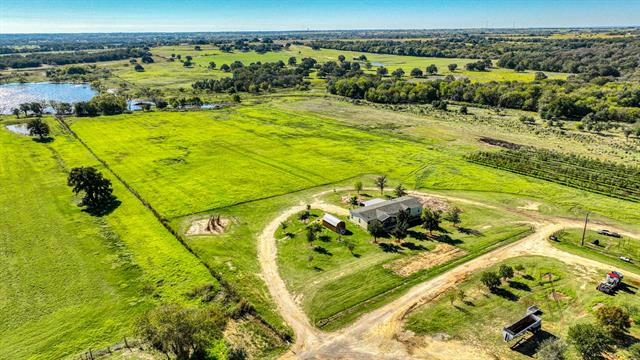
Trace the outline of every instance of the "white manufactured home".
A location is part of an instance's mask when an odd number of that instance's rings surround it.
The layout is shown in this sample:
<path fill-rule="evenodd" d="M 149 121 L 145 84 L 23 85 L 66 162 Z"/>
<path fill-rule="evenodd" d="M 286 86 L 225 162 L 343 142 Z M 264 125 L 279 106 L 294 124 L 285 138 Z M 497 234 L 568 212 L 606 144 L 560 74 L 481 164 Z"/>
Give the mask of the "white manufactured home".
<path fill-rule="evenodd" d="M 395 225 L 398 214 L 402 211 L 408 211 L 410 220 L 414 220 L 420 217 L 423 207 L 416 197 L 404 196 L 402 197 L 385 201 L 377 201 L 370 205 L 358 209 L 350 210 L 349 220 L 365 229 L 371 221 L 376 220 L 380 221 L 384 227 L 388 229 Z"/>

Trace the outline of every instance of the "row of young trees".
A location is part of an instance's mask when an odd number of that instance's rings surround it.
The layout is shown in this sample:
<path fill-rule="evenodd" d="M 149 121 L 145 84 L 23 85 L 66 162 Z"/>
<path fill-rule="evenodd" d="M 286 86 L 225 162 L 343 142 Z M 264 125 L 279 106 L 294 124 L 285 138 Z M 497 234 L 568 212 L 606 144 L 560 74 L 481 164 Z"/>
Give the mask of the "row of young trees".
<path fill-rule="evenodd" d="M 508 149 L 497 152 L 476 152 L 468 155 L 466 160 L 479 164 L 514 172 L 547 180 L 578 188 L 623 198 L 640 200 L 640 168 L 573 154 L 566 154 L 550 150 L 523 147 L 519 149 Z"/>
<path fill-rule="evenodd" d="M 640 104 L 636 104 L 636 99 L 640 94 L 640 86 L 611 86 L 605 89 L 595 87 L 585 88 L 570 82 L 556 81 L 535 82 L 529 83 L 513 81 L 509 82 L 501 82 L 473 83 L 467 80 L 457 80 L 449 76 L 441 80 L 411 82 L 398 79 L 385 79 L 379 76 L 362 75 L 342 78 L 333 78 L 328 81 L 327 90 L 333 94 L 380 103 L 398 104 L 405 103 L 430 103 L 437 100 L 447 100 L 474 103 L 495 107 L 509 108 L 540 112 L 541 117 L 545 119 L 560 119 L 579 120 L 590 114 L 593 120 L 605 122 L 609 121 L 633 123 L 640 119 Z M 602 96 L 606 91 L 608 96 Z"/>

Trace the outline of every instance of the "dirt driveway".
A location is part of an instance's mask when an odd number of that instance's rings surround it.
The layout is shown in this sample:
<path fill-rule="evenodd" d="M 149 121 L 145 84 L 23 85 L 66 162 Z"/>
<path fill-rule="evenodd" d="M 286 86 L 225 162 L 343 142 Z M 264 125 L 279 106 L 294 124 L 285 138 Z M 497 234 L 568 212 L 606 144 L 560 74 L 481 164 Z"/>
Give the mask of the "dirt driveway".
<path fill-rule="evenodd" d="M 279 274 L 276 260 L 277 254 L 277 247 L 274 235 L 280 223 L 305 208 L 305 204 L 299 204 L 281 213 L 264 228 L 258 239 L 258 254 L 264 280 L 284 319 L 292 328 L 295 334 L 296 341 L 282 358 L 289 359 L 441 359 L 461 358 L 490 359 L 488 355 L 471 346 L 456 341 L 436 342 L 425 341 L 414 354 L 409 354 L 405 345 L 397 338 L 401 336 L 404 316 L 416 307 L 434 299 L 465 279 L 471 274 L 509 258 L 526 255 L 537 255 L 551 257 L 571 265 L 580 265 L 590 268 L 606 270 L 621 270 L 614 267 L 558 250 L 549 244 L 547 239 L 553 232 L 566 228 L 579 228 L 583 226 L 582 221 L 531 214 L 530 221 L 536 232 L 516 242 L 478 257 L 438 276 L 415 286 L 395 300 L 361 317 L 346 328 L 332 332 L 324 332 L 312 326 L 303 310 L 297 304 Z M 317 200 L 329 191 L 315 195 L 311 207 L 325 211 L 345 215 L 346 209 Z M 433 196 L 490 208 L 494 206 L 470 200 L 418 192 L 410 193 L 419 196 Z M 608 226 L 608 228 L 624 235 L 640 238 L 640 234 L 635 234 Z M 512 209 L 522 215 L 523 210 Z M 595 228 L 596 224 L 591 224 L 589 228 Z"/>

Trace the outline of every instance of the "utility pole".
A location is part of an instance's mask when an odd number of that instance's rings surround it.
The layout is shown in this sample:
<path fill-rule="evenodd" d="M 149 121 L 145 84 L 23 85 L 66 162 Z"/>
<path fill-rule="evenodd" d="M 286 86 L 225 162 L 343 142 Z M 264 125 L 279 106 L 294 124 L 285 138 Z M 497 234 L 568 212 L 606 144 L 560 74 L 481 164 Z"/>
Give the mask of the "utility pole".
<path fill-rule="evenodd" d="M 581 243 L 581 246 L 584 246 L 584 241 L 586 232 L 586 228 L 588 220 L 589 212 L 587 212 L 587 214 L 585 218 L 585 221 L 583 231 Z"/>

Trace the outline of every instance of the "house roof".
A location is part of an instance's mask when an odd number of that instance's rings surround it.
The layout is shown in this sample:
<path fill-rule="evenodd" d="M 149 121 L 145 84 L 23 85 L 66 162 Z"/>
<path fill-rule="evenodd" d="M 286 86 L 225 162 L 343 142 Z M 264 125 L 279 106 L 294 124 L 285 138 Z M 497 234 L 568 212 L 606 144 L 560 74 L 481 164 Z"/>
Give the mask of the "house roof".
<path fill-rule="evenodd" d="M 343 221 L 336 217 L 330 214 L 324 214 L 323 218 L 323 222 L 324 221 L 334 226 L 338 226 L 338 224 L 343 222 Z"/>
<path fill-rule="evenodd" d="M 413 208 L 417 208 L 422 206 L 416 197 L 404 196 L 399 198 L 378 203 L 350 211 L 351 215 L 362 218 L 368 222 L 374 219 L 378 219 L 379 221 L 383 222 L 389 218 L 397 215 L 401 211 Z"/>
<path fill-rule="evenodd" d="M 385 202 L 385 200 L 380 198 L 373 198 L 373 199 L 366 201 L 362 202 L 363 207 L 370 206 L 381 203 Z"/>

